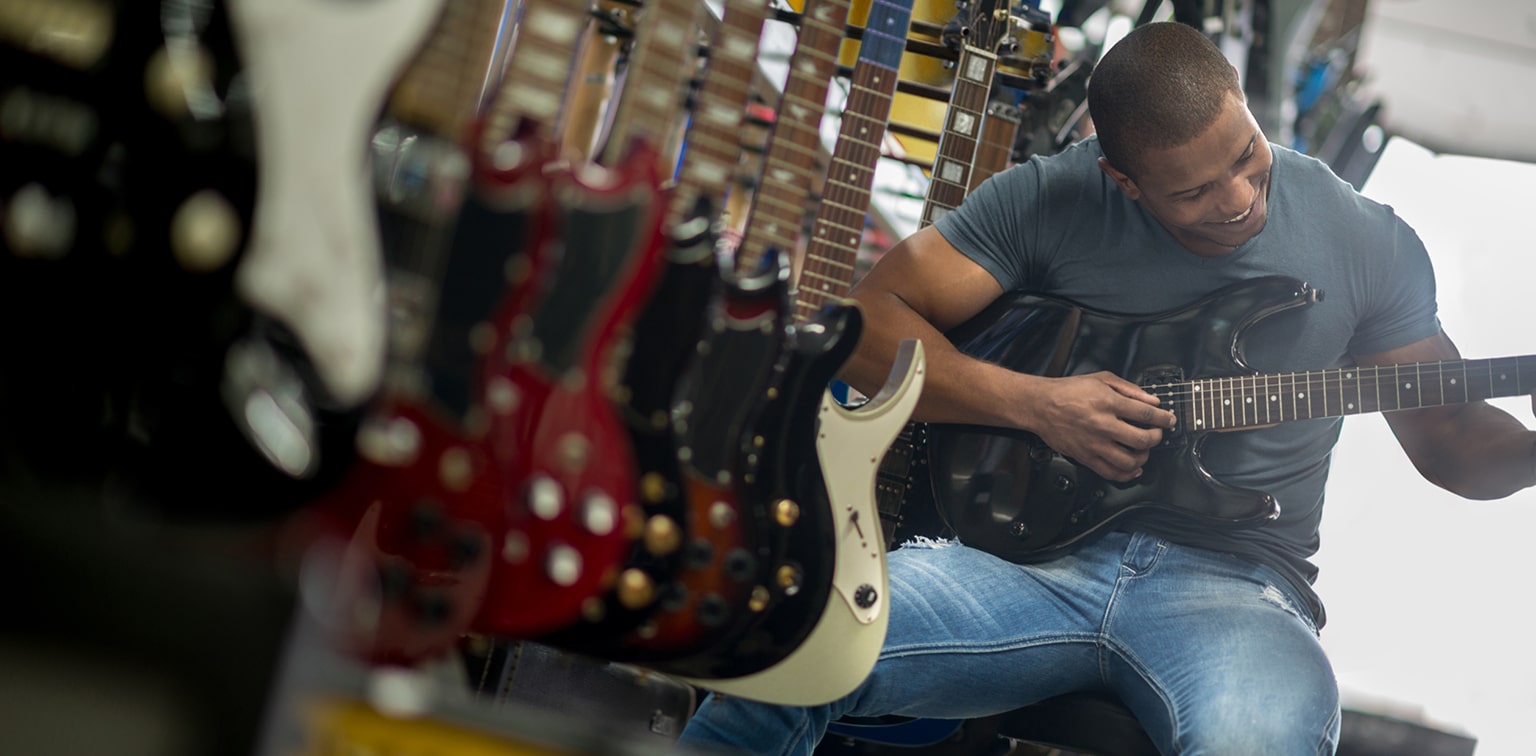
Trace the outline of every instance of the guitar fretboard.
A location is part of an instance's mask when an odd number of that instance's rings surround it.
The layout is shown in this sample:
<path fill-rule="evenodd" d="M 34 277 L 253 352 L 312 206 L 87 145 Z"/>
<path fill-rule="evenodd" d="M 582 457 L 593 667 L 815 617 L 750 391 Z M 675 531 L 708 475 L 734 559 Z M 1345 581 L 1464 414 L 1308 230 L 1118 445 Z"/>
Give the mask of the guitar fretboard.
<path fill-rule="evenodd" d="M 668 227 L 685 220 L 701 197 L 713 199 L 717 211 L 741 152 L 741 138 L 738 132 L 750 94 L 750 86 L 756 63 L 760 39 L 769 4 L 764 0 L 725 0 L 721 23 L 712 43 L 703 81 L 698 92 L 678 182 L 673 192 L 667 223 Z"/>
<path fill-rule="evenodd" d="M 1536 389 L 1536 355 L 1489 359 L 1441 361 L 1209 379 L 1148 387 L 1148 391 L 1173 406 L 1182 426 L 1189 431 L 1231 430 L 1291 421 L 1449 405 L 1526 394 Z"/>
<path fill-rule="evenodd" d="M 795 319 L 801 322 L 811 317 L 827 303 L 843 298 L 851 287 L 870 200 L 875 168 L 881 154 L 880 145 L 887 127 L 891 104 L 898 82 L 897 70 L 906 44 L 906 34 L 910 21 L 910 1 L 873 0 L 856 64 L 850 78 L 850 88 L 808 248 L 795 299 Z"/>
<path fill-rule="evenodd" d="M 662 175 L 671 175 L 675 156 L 666 149 L 671 141 L 682 111 L 685 86 L 693 75 L 696 63 L 698 15 L 703 5 L 695 0 L 648 0 L 641 10 L 635 33 L 635 43 L 614 117 L 614 126 L 602 153 L 601 163 L 608 166 L 618 165 L 629 152 L 632 141 L 641 138 L 657 148 Z"/>
<path fill-rule="evenodd" d="M 925 227 L 959 206 L 969 191 L 988 99 L 997 60 L 996 53 L 968 44 L 962 46 L 944 124 L 931 173 L 931 178 L 920 217 L 920 227 Z"/>
<path fill-rule="evenodd" d="M 764 156 L 762 176 L 753 195 L 737 257 L 738 269 L 753 270 L 771 248 L 785 255 L 793 254 L 799 246 L 808 200 L 816 179 L 820 157 L 820 127 L 849 8 L 849 0 L 810 0 L 800 23 L 800 34 Z"/>
<path fill-rule="evenodd" d="M 572 64 L 571 48 L 588 22 L 588 13 L 586 0 L 537 0 L 526 5 L 515 45 L 508 59 L 502 84 L 488 109 L 481 149 L 491 150 L 513 136 L 518 124 L 525 121 L 549 134 L 561 112 Z"/>
<path fill-rule="evenodd" d="M 1020 109 L 1016 106 L 1001 102 L 993 102 L 988 105 L 982 128 L 982 132 L 971 174 L 968 191 L 973 191 L 989 177 L 1008 167 L 1022 117 Z"/>

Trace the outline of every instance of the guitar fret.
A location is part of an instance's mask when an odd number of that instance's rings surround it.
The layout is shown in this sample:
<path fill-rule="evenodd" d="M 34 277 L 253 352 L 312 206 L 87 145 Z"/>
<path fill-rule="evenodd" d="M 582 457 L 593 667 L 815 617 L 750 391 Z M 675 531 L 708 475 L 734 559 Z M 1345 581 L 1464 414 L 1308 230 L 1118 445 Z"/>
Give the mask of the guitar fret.
<path fill-rule="evenodd" d="M 862 217 L 863 211 L 862 207 L 840 203 L 832 198 L 822 197 L 823 206 L 832 207 L 838 211 L 843 211 L 843 217 L 849 218 L 848 223 L 839 223 L 835 220 L 831 220 L 831 214 L 827 214 L 829 219 L 821 222 L 827 226 L 837 226 L 841 229 L 863 231 L 863 224 L 855 224 L 850 222 L 857 219 L 853 217 Z"/>

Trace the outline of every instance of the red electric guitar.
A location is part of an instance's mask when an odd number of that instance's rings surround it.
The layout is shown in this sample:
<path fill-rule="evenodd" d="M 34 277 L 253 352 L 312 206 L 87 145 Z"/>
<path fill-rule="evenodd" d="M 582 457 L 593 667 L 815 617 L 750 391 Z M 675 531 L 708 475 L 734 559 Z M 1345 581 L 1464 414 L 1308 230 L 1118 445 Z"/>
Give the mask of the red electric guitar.
<path fill-rule="evenodd" d="M 357 652 L 377 662 L 407 663 L 451 649 L 479 607 L 491 572 L 491 529 L 507 495 L 477 415 L 483 414 L 461 379 L 471 373 L 451 364 L 456 353 L 448 345 L 471 339 L 456 318 L 442 316 L 458 299 L 463 257 L 484 257 L 488 252 L 454 245 L 454 229 L 468 181 L 470 158 L 464 144 L 476 115 L 504 4 L 498 0 L 461 0 L 445 5 L 436 28 L 392 90 L 386 110 L 371 139 L 372 168 L 384 254 L 389 336 L 384 385 L 357 434 L 357 460 L 339 486 L 314 503 L 314 510 L 349 537 L 340 556 L 340 577 L 326 620 Z"/>
<path fill-rule="evenodd" d="M 599 163 L 581 163 L 554 174 L 547 189 L 555 216 L 525 244 L 528 264 L 513 271 L 514 290 L 488 328 L 481 383 L 491 406 L 490 427 L 498 461 L 507 473 L 513 497 L 498 529 L 498 559 L 476 627 L 490 636 L 532 637 L 566 628 L 599 608 L 644 528 L 644 514 L 637 497 L 635 452 L 616 403 L 620 373 L 629 348 L 629 333 L 662 268 L 665 246 L 661 229 L 665 207 L 663 180 L 673 166 L 662 154 L 682 107 L 684 87 L 692 68 L 697 4 L 688 0 L 655 0 L 644 8 L 613 128 Z M 548 30 L 524 22 L 519 46 Z M 506 161 L 523 149 L 515 142 L 494 148 Z M 504 197 L 516 182 L 502 176 Z M 530 94 L 518 91 L 509 97 L 523 102 Z M 510 87 L 521 82 L 509 74 Z"/>
<path fill-rule="evenodd" d="M 687 370 L 700 351 L 717 345 L 700 337 L 720 321 L 719 308 L 733 277 L 716 262 L 716 222 L 729 179 L 741 155 L 740 129 L 756 64 L 758 42 L 768 9 L 764 0 L 727 0 L 712 39 L 702 81 L 696 94 L 677 184 L 671 189 L 664 231 L 667 251 L 665 273 L 636 324 L 633 346 L 621 386 L 622 410 L 634 444 L 646 533 L 625 563 L 619 582 L 605 599 L 602 613 L 589 613 L 584 622 L 543 641 L 568 649 L 616 660 L 656 660 L 697 652 L 730 613 L 743 613 L 755 580 L 735 567 L 743 554 L 752 554 L 759 530 L 737 504 L 733 487 L 718 480 L 712 458 L 737 444 L 716 443 L 715 435 L 738 438 L 741 430 L 726 413 L 694 412 L 699 397 L 688 389 Z M 761 371 L 764 383 L 773 370 L 775 350 L 766 347 L 740 361 L 743 368 Z M 709 438 L 698 452 L 679 457 L 678 447 Z M 725 407 L 744 404 L 733 396 L 722 398 Z"/>

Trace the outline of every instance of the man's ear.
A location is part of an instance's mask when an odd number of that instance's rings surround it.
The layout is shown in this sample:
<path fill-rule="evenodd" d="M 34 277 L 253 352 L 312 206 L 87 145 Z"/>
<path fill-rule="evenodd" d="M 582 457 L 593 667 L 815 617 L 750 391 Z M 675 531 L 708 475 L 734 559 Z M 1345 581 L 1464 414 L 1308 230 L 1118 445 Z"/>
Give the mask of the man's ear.
<path fill-rule="evenodd" d="M 1132 178 L 1115 168 L 1103 157 L 1098 157 L 1097 162 L 1099 168 L 1115 182 L 1126 196 L 1133 201 L 1139 200 L 1140 194 L 1139 189 Z"/>

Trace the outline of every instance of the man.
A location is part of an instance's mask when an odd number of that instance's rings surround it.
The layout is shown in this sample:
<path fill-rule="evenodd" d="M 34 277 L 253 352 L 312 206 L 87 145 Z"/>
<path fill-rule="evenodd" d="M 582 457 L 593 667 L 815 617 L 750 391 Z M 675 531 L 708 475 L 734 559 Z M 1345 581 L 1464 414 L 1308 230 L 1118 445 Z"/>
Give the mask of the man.
<path fill-rule="evenodd" d="M 880 385 L 901 337 L 923 338 L 929 366 L 919 420 L 1023 428 L 1108 480 L 1133 481 L 1175 417 L 1134 383 L 1106 373 L 1047 379 L 970 359 L 941 336 L 1009 290 L 1035 290 L 1101 310 L 1155 315 L 1181 307 L 1232 283 L 1267 275 L 1293 276 L 1326 292 L 1324 301 L 1265 319 L 1247 337 L 1247 361 L 1261 373 L 1455 359 L 1458 351 L 1438 325 L 1431 263 L 1417 235 L 1388 208 L 1368 201 L 1313 159 L 1267 142 L 1246 107 L 1234 69 L 1200 32 L 1178 23 L 1140 26 L 1104 55 L 1089 84 L 1089 103 L 1098 136 L 1004 172 L 980 187 L 958 210 L 893 247 L 854 290 L 867 315 L 863 342 L 845 377 L 867 391 Z M 985 716 L 1073 690 L 1109 690 L 1123 699 L 1165 754 L 1331 754 L 1339 732 L 1338 686 L 1316 635 L 1325 618 L 1312 583 L 1324 484 L 1340 420 L 1311 420 L 1207 437 L 1204 465 L 1225 482 L 1270 492 L 1283 505 L 1279 520 L 1254 529 L 1220 530 L 1165 515 L 1140 516 L 1064 557 L 1022 566 L 965 546 L 905 547 L 890 553 L 891 623 L 880 661 L 865 684 L 843 700 L 805 710 L 719 697 L 708 698 L 683 735 L 688 743 L 724 743 L 758 754 L 809 753 L 831 719 L 889 714 L 957 718 Z M 1481 402 L 1391 413 L 1388 422 L 1425 478 L 1468 498 L 1497 498 L 1536 483 L 1536 436 L 1510 415 Z"/>

